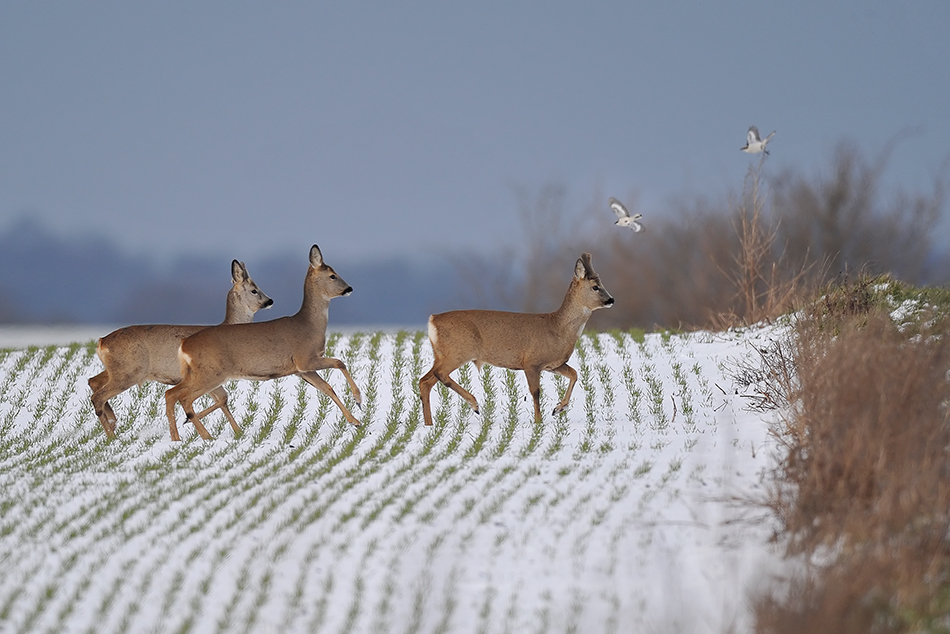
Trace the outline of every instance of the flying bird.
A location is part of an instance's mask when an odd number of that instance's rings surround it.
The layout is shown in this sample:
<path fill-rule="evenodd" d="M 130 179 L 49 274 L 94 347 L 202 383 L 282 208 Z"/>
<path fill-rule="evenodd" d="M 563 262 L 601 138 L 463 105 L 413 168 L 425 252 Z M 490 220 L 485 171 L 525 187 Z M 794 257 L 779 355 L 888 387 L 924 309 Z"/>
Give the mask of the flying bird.
<path fill-rule="evenodd" d="M 763 152 L 767 155 L 770 153 L 766 150 L 766 145 L 775 133 L 775 131 L 771 132 L 763 141 L 761 138 L 757 127 L 753 125 L 749 129 L 747 136 L 747 144 L 739 150 L 752 154 Z"/>
<path fill-rule="evenodd" d="M 632 215 L 619 200 L 612 197 L 608 200 L 611 208 L 616 215 L 618 219 L 615 224 L 624 227 L 628 227 L 638 233 L 644 230 L 643 225 L 639 222 L 643 215 L 639 213 Z"/>

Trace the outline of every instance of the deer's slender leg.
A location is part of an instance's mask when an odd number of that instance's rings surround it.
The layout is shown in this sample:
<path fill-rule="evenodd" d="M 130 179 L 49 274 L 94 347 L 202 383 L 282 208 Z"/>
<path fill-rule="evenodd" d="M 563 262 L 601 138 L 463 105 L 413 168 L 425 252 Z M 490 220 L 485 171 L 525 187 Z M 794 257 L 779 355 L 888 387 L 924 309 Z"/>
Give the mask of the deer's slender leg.
<path fill-rule="evenodd" d="M 474 396 L 453 380 L 449 373 L 445 372 L 436 374 L 438 380 L 461 396 L 473 409 L 476 413 L 480 413 L 478 403 Z"/>
<path fill-rule="evenodd" d="M 350 388 L 357 406 L 361 407 L 361 394 L 359 389 L 343 361 L 335 358 L 323 357 L 319 357 L 310 369 L 316 371 L 326 369 L 336 369 L 342 372 Z"/>
<path fill-rule="evenodd" d="M 535 414 L 535 421 L 538 422 L 542 420 L 542 416 L 540 408 L 540 370 L 536 368 L 525 368 L 524 373 L 526 378 L 530 393 L 533 399 Z"/>
<path fill-rule="evenodd" d="M 210 392 L 210 396 L 214 399 L 215 403 L 204 410 L 196 414 L 198 419 L 203 419 L 205 416 L 218 409 L 222 409 L 231 426 L 233 431 L 236 436 L 240 435 L 242 431 L 240 427 L 234 418 L 228 406 L 228 395 L 223 386 L 219 386 Z"/>
<path fill-rule="evenodd" d="M 566 363 L 565 363 L 560 366 L 551 370 L 551 372 L 561 375 L 569 379 L 569 384 L 567 389 L 563 398 L 553 411 L 553 414 L 558 414 L 566 408 L 570 400 L 573 388 L 577 379 L 577 374 L 575 370 Z"/>
<path fill-rule="evenodd" d="M 315 372 L 300 372 L 298 375 L 330 398 L 339 407 L 347 421 L 356 426 L 360 426 L 360 421 L 353 416 L 336 394 L 331 385 L 324 380 L 320 375 Z"/>

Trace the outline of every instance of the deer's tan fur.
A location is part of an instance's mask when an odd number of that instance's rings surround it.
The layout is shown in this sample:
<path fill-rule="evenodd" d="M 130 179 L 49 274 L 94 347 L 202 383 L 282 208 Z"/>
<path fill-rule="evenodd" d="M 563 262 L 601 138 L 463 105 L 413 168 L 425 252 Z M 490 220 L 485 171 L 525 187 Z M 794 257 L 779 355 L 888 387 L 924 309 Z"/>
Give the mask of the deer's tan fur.
<path fill-rule="evenodd" d="M 340 400 L 332 388 L 316 371 L 333 368 L 341 370 L 351 389 L 357 404 L 361 402 L 360 392 L 342 360 L 324 357 L 329 303 L 332 298 L 348 295 L 353 289 L 325 263 L 317 244 L 310 250 L 310 265 L 305 280 L 303 304 L 297 314 L 265 322 L 216 326 L 202 330 L 182 341 L 179 351 L 183 380 L 166 392 L 166 410 L 172 440 L 179 440 L 175 418 L 175 402 L 181 404 L 188 418 L 203 438 L 210 438 L 193 406 L 195 399 L 232 379 L 266 380 L 296 374 L 331 398 L 341 410 L 348 421 L 355 425 L 360 424 Z"/>
<path fill-rule="evenodd" d="M 91 399 L 97 416 L 108 437 L 115 437 L 116 416 L 108 400 L 131 387 L 146 381 L 155 381 L 170 385 L 178 383 L 181 379 L 180 363 L 177 354 L 181 341 L 208 326 L 172 325 L 136 325 L 119 329 L 98 340 L 97 353 L 105 368 L 102 372 L 88 379 L 92 394 Z M 233 259 L 232 264 L 232 288 L 228 291 L 225 324 L 250 322 L 257 311 L 272 306 L 273 300 L 263 293 L 250 277 L 244 264 Z M 227 393 L 222 388 L 212 393 L 215 403 L 202 414 L 221 408 L 235 429 L 237 425 L 227 405 Z"/>
<path fill-rule="evenodd" d="M 498 367 L 523 370 L 534 401 L 536 420 L 540 420 L 540 372 L 549 371 L 568 377 L 569 383 L 565 396 L 553 412 L 558 413 L 567 406 L 577 377 L 576 372 L 567 363 L 593 310 L 613 306 L 614 300 L 602 285 L 591 265 L 590 254 L 584 253 L 576 263 L 574 276 L 561 306 L 552 313 L 532 314 L 483 310 L 461 310 L 432 315 L 428 323 L 428 333 L 434 355 L 434 365 L 419 381 L 425 425 L 432 425 L 430 390 L 438 380 L 456 392 L 478 412 L 478 404 L 474 396 L 453 380 L 449 374 L 467 362 L 473 361 L 478 369 L 485 363 Z"/>

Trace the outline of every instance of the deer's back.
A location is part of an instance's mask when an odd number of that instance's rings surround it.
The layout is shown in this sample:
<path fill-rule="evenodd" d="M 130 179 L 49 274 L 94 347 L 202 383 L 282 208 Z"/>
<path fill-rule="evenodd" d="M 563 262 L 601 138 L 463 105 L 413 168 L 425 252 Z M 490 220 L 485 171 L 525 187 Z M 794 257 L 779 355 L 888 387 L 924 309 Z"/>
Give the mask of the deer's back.
<path fill-rule="evenodd" d="M 304 360 L 323 354 L 325 345 L 325 332 L 317 332 L 289 316 L 274 320 L 254 323 L 236 324 L 224 324 L 204 329 L 187 338 L 181 345 L 181 352 L 188 357 L 188 363 L 195 369 L 232 378 L 267 379 L 296 373 L 298 365 L 304 364 Z"/>
<path fill-rule="evenodd" d="M 147 380 L 157 381 L 168 384 L 175 384 L 181 380 L 180 366 L 177 354 L 179 346 L 182 340 L 206 328 L 206 326 L 170 325 L 137 325 L 119 329 L 100 339 L 97 348 L 97 352 L 101 360 L 110 373 L 120 373 L 136 379 L 136 383 Z"/>
<path fill-rule="evenodd" d="M 462 310 L 433 315 L 430 319 L 429 334 L 436 351 L 456 363 L 472 361 L 513 369 L 521 369 L 527 366 L 537 366 L 548 369 L 558 366 L 567 361 L 573 350 L 577 339 L 559 331 L 551 313 L 542 314 L 483 310 Z"/>

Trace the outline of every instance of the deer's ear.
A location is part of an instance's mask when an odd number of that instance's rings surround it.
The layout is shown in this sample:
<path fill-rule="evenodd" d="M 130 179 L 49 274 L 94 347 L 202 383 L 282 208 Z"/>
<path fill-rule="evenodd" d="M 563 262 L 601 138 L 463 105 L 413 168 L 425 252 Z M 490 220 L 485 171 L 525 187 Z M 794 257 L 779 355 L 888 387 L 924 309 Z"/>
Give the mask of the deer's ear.
<path fill-rule="evenodd" d="M 310 259 L 310 263 L 313 268 L 317 268 L 321 267 L 324 263 L 322 254 L 318 246 L 315 243 L 311 248 L 309 257 Z"/>
<path fill-rule="evenodd" d="M 249 278 L 245 264 L 233 259 L 231 267 L 233 283 L 239 283 L 245 281 Z"/>
<path fill-rule="evenodd" d="M 591 262 L 591 255 L 585 251 L 577 261 L 575 267 L 575 277 L 580 280 L 593 277 L 596 275 L 593 270 Z"/>
<path fill-rule="evenodd" d="M 582 263 L 585 270 L 585 277 L 589 279 L 596 277 L 596 274 L 592 266 L 591 257 L 590 253 L 584 252 L 579 260 Z"/>
<path fill-rule="evenodd" d="M 574 274 L 576 279 L 583 280 L 586 276 L 587 270 L 584 263 L 582 259 L 578 259 L 575 266 L 575 270 Z"/>

